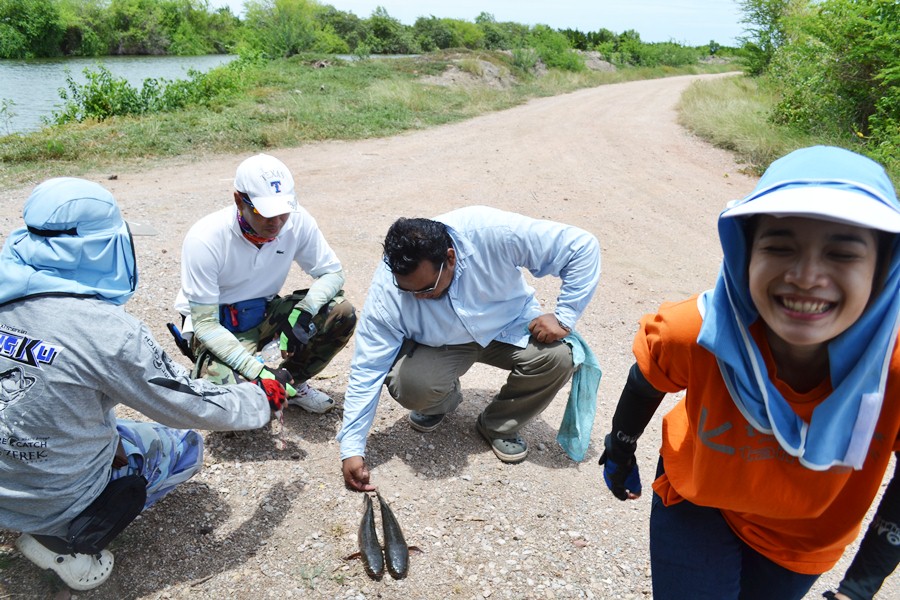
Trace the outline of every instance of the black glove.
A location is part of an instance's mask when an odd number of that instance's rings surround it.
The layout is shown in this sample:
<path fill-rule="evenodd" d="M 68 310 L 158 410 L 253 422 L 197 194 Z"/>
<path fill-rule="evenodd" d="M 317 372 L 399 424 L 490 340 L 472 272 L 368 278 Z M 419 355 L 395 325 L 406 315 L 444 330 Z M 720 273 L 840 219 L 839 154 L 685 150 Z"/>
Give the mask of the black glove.
<path fill-rule="evenodd" d="M 313 315 L 305 310 L 294 309 L 289 316 L 287 322 L 282 331 L 282 348 L 292 354 L 300 350 L 308 344 L 310 340 L 317 332 L 316 326 L 312 321 Z"/>
<path fill-rule="evenodd" d="M 605 482 L 607 486 L 617 498 L 624 501 L 628 499 L 628 492 L 639 495 L 642 490 L 639 472 L 635 457 L 636 442 L 622 439 L 619 435 L 609 434 L 605 437 L 605 449 L 598 462 L 604 469 L 603 473 Z"/>

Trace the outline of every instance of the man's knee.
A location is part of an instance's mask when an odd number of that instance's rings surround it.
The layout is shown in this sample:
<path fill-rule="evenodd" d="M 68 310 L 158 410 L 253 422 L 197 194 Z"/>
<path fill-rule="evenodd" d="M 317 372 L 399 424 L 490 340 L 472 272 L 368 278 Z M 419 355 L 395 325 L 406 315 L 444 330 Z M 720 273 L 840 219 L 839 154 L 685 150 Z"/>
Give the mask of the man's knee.
<path fill-rule="evenodd" d="M 345 300 L 333 305 L 328 312 L 324 325 L 323 330 L 331 337 L 348 341 L 354 332 L 357 320 L 355 309 L 349 301 Z"/>
<path fill-rule="evenodd" d="M 410 410 L 421 411 L 444 403 L 449 394 L 458 393 L 458 387 L 454 383 L 447 386 L 439 386 L 432 378 L 422 377 L 421 373 L 415 373 L 408 369 L 401 368 L 392 372 L 386 380 L 388 391 L 395 400 L 404 407 Z"/>
<path fill-rule="evenodd" d="M 571 347 L 561 341 L 541 348 L 535 360 L 531 360 L 524 369 L 530 370 L 534 373 L 556 373 L 566 378 L 571 377 L 575 369 Z"/>

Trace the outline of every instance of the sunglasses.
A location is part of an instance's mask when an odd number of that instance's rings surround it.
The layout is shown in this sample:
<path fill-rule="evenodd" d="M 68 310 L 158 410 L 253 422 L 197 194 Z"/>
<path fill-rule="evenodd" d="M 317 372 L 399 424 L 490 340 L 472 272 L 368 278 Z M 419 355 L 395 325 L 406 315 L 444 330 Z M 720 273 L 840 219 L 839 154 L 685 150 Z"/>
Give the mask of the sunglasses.
<path fill-rule="evenodd" d="M 399 291 L 415 295 L 426 295 L 434 292 L 437 288 L 443 271 L 444 261 L 440 266 L 437 277 L 433 285 L 430 287 L 418 290 L 407 290 L 401 287 L 398 283 L 395 276 L 393 281 L 395 286 Z"/>
<path fill-rule="evenodd" d="M 249 197 L 246 193 L 240 193 L 241 197 L 244 203 L 252 210 L 253 214 L 261 216 L 259 212 L 255 207 Z"/>

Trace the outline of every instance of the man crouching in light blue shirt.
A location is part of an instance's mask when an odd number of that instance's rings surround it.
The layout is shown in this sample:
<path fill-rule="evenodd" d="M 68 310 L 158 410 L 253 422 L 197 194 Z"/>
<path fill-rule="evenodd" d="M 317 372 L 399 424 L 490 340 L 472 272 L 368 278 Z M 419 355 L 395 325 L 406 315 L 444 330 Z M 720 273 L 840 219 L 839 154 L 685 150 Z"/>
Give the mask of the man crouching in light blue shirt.
<path fill-rule="evenodd" d="M 569 333 L 595 293 L 600 273 L 600 252 L 597 238 L 580 228 L 480 206 L 458 209 L 434 219 L 398 219 L 389 229 L 384 244 L 384 260 L 376 270 L 355 335 L 355 349 L 344 407 L 343 426 L 338 434 L 345 483 L 351 490 L 373 491 L 364 457 L 366 438 L 374 419 L 382 384 L 401 405 L 410 410 L 409 421 L 412 428 L 426 433 L 436 429 L 447 413 L 454 411 L 463 399 L 459 379 L 478 361 L 511 372 L 506 383 L 478 417 L 476 427 L 502 462 L 517 463 L 525 459 L 529 448 L 517 432 L 546 408 L 572 375 L 574 368 L 570 346 L 560 341 Z M 545 313 L 523 276 L 522 267 L 537 277 L 553 275 L 563 280 L 554 313 Z"/>

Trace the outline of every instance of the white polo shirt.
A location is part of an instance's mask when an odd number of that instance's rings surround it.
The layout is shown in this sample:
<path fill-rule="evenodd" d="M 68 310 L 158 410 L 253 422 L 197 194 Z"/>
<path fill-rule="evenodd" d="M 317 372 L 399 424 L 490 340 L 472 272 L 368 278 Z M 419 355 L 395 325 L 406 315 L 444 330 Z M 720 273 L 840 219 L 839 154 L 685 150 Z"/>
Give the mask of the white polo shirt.
<path fill-rule="evenodd" d="M 175 308 L 183 315 L 190 315 L 189 302 L 208 305 L 227 304 L 259 297 L 271 298 L 281 291 L 294 261 L 314 279 L 342 269 L 339 259 L 325 239 L 311 214 L 301 207 L 291 215 L 276 239 L 258 248 L 243 236 L 237 221 L 237 209 L 232 205 L 204 217 L 190 228 L 183 242 L 181 264 L 182 287 L 175 301 Z"/>

